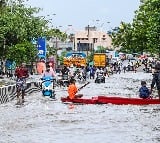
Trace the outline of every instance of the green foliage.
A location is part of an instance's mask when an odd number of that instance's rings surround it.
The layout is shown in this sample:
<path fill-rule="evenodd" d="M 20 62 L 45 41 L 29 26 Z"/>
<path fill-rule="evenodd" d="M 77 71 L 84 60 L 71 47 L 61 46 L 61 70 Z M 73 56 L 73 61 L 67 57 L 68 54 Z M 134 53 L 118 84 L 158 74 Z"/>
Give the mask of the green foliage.
<path fill-rule="evenodd" d="M 10 5 L 8 6 L 6 2 L 9 2 L 6 0 L 1 0 L 0 3 L 0 52 L 0 58 L 2 59 L 11 58 L 9 59 L 14 60 L 18 63 L 25 62 L 29 63 L 35 61 L 37 54 L 37 50 L 33 44 L 31 44 L 31 42 L 33 38 L 35 39 L 39 37 L 57 37 L 62 40 L 65 40 L 67 36 L 66 33 L 62 33 L 59 29 L 50 29 L 48 26 L 49 21 L 44 19 L 44 17 L 36 16 L 39 12 L 41 8 L 30 7 L 26 7 L 23 0 L 10 0 Z M 51 51 L 50 55 L 51 55 L 53 51 Z"/>
<path fill-rule="evenodd" d="M 141 0 L 141 4 L 138 10 L 136 11 L 135 12 L 135 16 L 132 24 L 129 24 L 122 22 L 117 31 L 112 31 L 112 33 L 110 35 L 112 39 L 113 45 L 116 47 L 121 47 L 121 51 L 132 52 L 130 53 L 137 52 L 141 52 L 160 53 L 160 23 L 160 0 Z"/>
<path fill-rule="evenodd" d="M 53 47 L 49 47 L 49 45 L 47 45 L 47 58 L 51 56 L 52 55 L 56 55 L 57 51 L 57 49 Z"/>
<path fill-rule="evenodd" d="M 2 12 L 6 6 L 6 1 L 4 0 L 0 0 L 0 12 Z"/>
<path fill-rule="evenodd" d="M 87 57 L 87 61 L 88 63 L 93 61 L 94 51 L 92 51 Z"/>
<path fill-rule="evenodd" d="M 60 61 L 60 65 L 62 65 L 64 60 L 64 58 L 67 53 L 67 51 L 62 51 L 61 56 L 58 57 L 58 61 Z"/>
<path fill-rule="evenodd" d="M 34 61 L 38 52 L 36 48 L 35 49 L 34 45 L 29 42 L 26 41 L 26 42 L 19 44 L 17 44 L 9 48 L 9 53 L 8 51 L 7 58 L 10 59 L 11 59 L 17 63 L 18 65 L 22 63 L 22 62 L 26 62 L 26 63 Z"/>
<path fill-rule="evenodd" d="M 20 53 L 26 50 L 25 48 L 28 48 L 28 46 L 26 46 L 26 42 L 30 43 L 30 46 L 33 49 L 29 51 L 35 51 L 35 48 L 30 42 L 32 38 L 37 37 L 38 37 L 41 35 L 45 35 L 45 31 L 42 30 L 42 27 L 45 27 L 46 23 L 42 20 L 39 18 L 33 16 L 34 14 L 39 12 L 39 9 L 35 8 L 26 8 L 19 0 L 19 3 L 13 3 L 11 7 L 7 6 L 6 6 L 0 14 L 0 50 L 4 52 L 0 53 L 0 57 L 4 56 L 2 57 L 6 58 L 9 55 L 13 55 L 9 58 L 16 59 L 17 61 L 17 54 L 19 54 L 19 56 L 23 55 L 23 57 L 22 59 L 26 60 L 27 59 L 30 61 L 30 57 L 26 58 L 23 58 L 27 56 L 30 55 L 25 52 L 26 53 Z M 21 52 L 13 54 L 14 52 L 13 53 L 14 49 L 17 52 Z M 33 53 L 35 54 L 37 54 L 37 52 Z M 36 55 L 32 56 L 35 57 L 35 56 Z M 30 54 L 31 55 L 32 55 L 32 53 Z M 28 54 L 26 55 L 23 54 Z"/>
<path fill-rule="evenodd" d="M 61 40 L 61 41 L 65 41 L 67 38 L 67 34 L 63 32 L 62 32 L 58 29 L 49 29 L 47 32 L 48 39 L 52 38 L 50 37 L 55 37 Z"/>
<path fill-rule="evenodd" d="M 102 46 L 97 46 L 97 51 L 96 49 L 95 53 L 105 53 L 106 52 L 106 48 L 105 48 Z"/>

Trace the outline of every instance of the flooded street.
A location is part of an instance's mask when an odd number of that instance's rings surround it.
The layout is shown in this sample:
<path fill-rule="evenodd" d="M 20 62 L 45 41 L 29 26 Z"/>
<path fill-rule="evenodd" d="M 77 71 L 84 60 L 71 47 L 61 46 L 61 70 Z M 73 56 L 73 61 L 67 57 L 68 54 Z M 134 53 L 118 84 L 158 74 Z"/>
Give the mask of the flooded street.
<path fill-rule="evenodd" d="M 70 108 L 70 105 L 61 103 L 60 97 L 67 95 L 67 91 L 59 88 L 60 89 L 56 88 L 56 96 L 58 100 L 54 101 L 49 100 L 41 96 L 41 93 L 37 93 L 27 96 L 26 97 L 26 105 L 20 108 L 16 108 L 14 104 L 15 104 L 16 100 L 9 103 L 0 105 L 0 143 L 76 143 L 96 143 L 100 142 L 105 143 L 160 143 L 160 105 L 147 105 L 143 106 L 129 105 L 114 105 L 110 104 L 102 105 L 76 105 L 72 108 Z M 96 84 L 93 79 L 89 81 L 92 82 L 85 87 L 79 92 L 84 94 L 84 98 L 89 98 L 94 96 L 103 95 L 111 96 L 132 97 L 138 97 L 138 90 L 140 86 L 140 81 L 144 79 L 147 83 L 147 86 L 150 87 L 152 75 L 147 73 L 131 73 L 127 73 L 115 74 L 109 77 L 106 77 L 106 83 Z M 154 93 L 156 96 L 156 91 Z"/>

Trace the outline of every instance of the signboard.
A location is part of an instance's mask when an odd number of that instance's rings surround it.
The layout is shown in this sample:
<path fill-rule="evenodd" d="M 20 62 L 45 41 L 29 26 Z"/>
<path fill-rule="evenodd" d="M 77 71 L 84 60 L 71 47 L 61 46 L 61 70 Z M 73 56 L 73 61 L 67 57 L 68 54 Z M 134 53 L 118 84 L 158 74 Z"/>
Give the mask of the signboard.
<path fill-rule="evenodd" d="M 43 38 L 38 38 L 37 41 L 38 57 L 41 58 L 47 59 L 46 58 L 46 38 L 42 37 Z"/>
<path fill-rule="evenodd" d="M 16 68 L 16 64 L 15 61 L 10 60 L 6 60 L 5 65 L 5 67 L 9 70 L 14 70 Z"/>
<path fill-rule="evenodd" d="M 77 57 L 86 58 L 86 54 L 82 52 L 70 52 L 66 54 L 66 57 Z"/>

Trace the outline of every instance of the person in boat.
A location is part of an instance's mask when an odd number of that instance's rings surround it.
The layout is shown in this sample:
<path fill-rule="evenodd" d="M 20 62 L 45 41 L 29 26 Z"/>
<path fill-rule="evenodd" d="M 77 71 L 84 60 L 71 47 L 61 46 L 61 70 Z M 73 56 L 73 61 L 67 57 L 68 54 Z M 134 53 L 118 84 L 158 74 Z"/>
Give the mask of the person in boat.
<path fill-rule="evenodd" d="M 155 69 L 153 75 L 152 73 L 153 76 L 151 84 L 151 93 L 153 89 L 156 84 L 156 87 L 158 92 L 159 100 L 160 98 L 160 62 L 157 62 L 156 66 L 155 64 Z"/>
<path fill-rule="evenodd" d="M 146 85 L 146 81 L 141 81 L 141 86 L 139 90 L 139 97 L 145 99 L 150 98 L 151 91 L 150 93 L 150 91 Z"/>
<path fill-rule="evenodd" d="M 70 83 L 68 87 L 68 94 L 69 94 L 67 98 L 71 99 L 80 98 L 84 95 L 82 94 L 77 94 L 78 90 L 79 91 L 75 83 L 77 81 L 75 79 L 71 78 L 70 81 Z"/>
<path fill-rule="evenodd" d="M 26 83 L 26 78 L 30 77 L 29 76 L 29 72 L 24 63 L 21 64 L 21 65 L 16 68 L 15 73 L 15 77 L 17 78 L 16 81 L 16 89 L 17 103 L 18 104 L 24 103 L 24 99 L 26 87 L 27 86 Z M 20 95 L 21 91 L 22 93 L 21 97 L 22 95 L 22 100 L 20 100 Z"/>

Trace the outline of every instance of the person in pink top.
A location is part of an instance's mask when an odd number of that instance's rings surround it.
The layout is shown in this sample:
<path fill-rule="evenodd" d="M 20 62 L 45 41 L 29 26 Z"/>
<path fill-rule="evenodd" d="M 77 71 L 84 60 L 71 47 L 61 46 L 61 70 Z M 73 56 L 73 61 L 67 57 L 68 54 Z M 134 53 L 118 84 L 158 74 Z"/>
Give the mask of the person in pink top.
<path fill-rule="evenodd" d="M 49 65 L 47 65 L 46 70 L 44 73 L 43 71 L 42 78 L 47 77 L 53 77 L 53 82 L 56 78 L 56 75 L 53 69 L 52 71 Z M 54 81 L 53 83 L 53 90 L 54 88 Z M 41 87 L 42 89 L 42 84 Z"/>
<path fill-rule="evenodd" d="M 56 75 L 54 71 L 53 72 L 53 68 L 51 71 L 50 65 L 49 67 L 48 65 L 45 72 L 43 72 L 42 77 L 46 77 L 50 76 L 54 78 L 56 77 Z"/>

